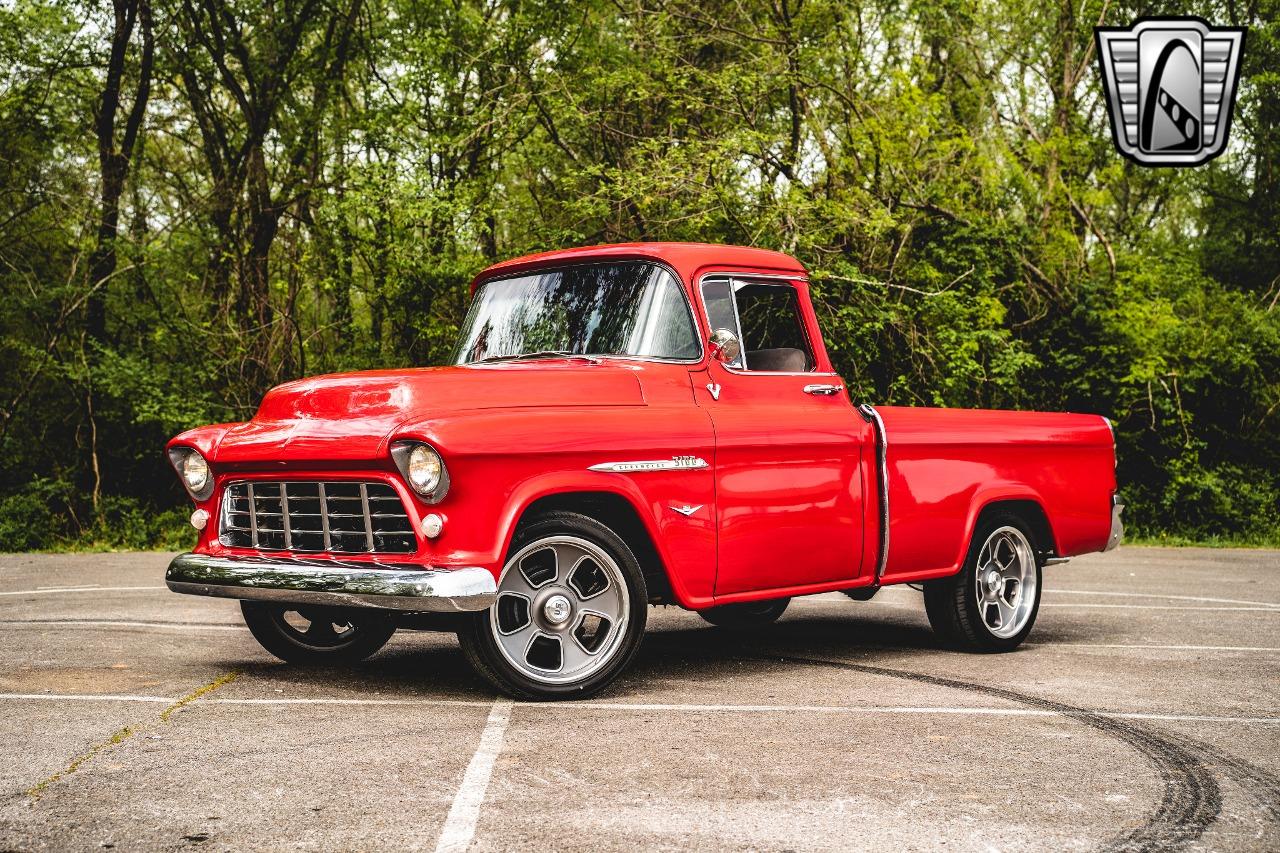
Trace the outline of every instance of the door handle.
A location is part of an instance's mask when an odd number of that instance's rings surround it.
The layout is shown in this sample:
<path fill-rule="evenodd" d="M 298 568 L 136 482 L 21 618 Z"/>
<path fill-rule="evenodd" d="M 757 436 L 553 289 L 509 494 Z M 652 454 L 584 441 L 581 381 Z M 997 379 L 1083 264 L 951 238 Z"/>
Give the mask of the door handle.
<path fill-rule="evenodd" d="M 844 389 L 844 386 L 839 384 L 810 384 L 803 387 L 804 393 L 813 395 L 828 396 L 837 394 Z"/>

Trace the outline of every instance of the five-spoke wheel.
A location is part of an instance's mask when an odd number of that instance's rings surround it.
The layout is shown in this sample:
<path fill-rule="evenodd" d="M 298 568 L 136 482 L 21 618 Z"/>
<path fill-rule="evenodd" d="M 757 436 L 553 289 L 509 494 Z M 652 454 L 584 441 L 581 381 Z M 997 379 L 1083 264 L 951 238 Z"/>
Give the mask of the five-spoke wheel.
<path fill-rule="evenodd" d="M 597 520 L 571 513 L 550 513 L 520 528 L 499 581 L 497 598 L 491 607 L 471 620 L 458 634 L 465 653 L 480 672 L 502 690 L 521 698 L 554 698 L 581 697 L 600 690 L 619 674 L 639 646 L 647 614 L 647 600 L 642 572 L 624 541 Z"/>
<path fill-rule="evenodd" d="M 976 600 L 983 622 L 992 635 L 1001 638 L 1012 638 L 1026 625 L 1035 604 L 1038 581 L 1035 556 L 1025 535 L 1017 527 L 1007 526 L 996 530 L 987 538 L 980 551 L 974 576 Z"/>
<path fill-rule="evenodd" d="M 1041 568 L 1032 531 L 1020 517 L 1006 511 L 990 513 L 979 523 L 963 569 L 959 574 L 925 583 L 925 603 L 930 622 L 942 640 L 950 645 L 977 651 L 1007 651 L 1017 647 L 1029 633 L 1034 623 L 1039 608 Z"/>
<path fill-rule="evenodd" d="M 542 538 L 528 545 L 512 558 L 501 580 L 489 627 L 505 659 L 524 674 L 543 681 L 561 683 L 584 679 L 606 666 L 622 637 L 630 614 L 625 580 L 617 562 L 600 547 L 581 537 L 562 535 Z"/>

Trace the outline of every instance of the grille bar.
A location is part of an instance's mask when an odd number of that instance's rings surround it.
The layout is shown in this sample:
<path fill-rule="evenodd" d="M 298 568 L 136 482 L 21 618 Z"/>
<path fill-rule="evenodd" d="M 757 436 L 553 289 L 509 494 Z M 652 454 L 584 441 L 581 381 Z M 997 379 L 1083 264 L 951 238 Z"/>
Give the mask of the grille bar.
<path fill-rule="evenodd" d="M 397 492 L 387 483 L 371 481 L 258 481 L 232 482 L 225 487 L 220 520 L 220 540 L 224 545 L 270 551 L 349 553 L 413 553 L 418 545 L 411 523 Z"/>
<path fill-rule="evenodd" d="M 248 483 L 247 486 L 251 528 L 251 544 L 254 548 L 259 547 L 256 506 L 256 498 L 253 483 Z"/>
<path fill-rule="evenodd" d="M 323 548 L 326 552 L 332 550 L 331 539 L 328 520 L 327 507 L 327 500 L 325 484 L 322 482 L 318 484 L 318 492 L 320 500 L 321 511 L 320 513 L 323 537 Z"/>
<path fill-rule="evenodd" d="M 282 518 L 285 546 L 285 550 L 293 550 L 291 531 L 289 503 L 288 490 L 287 486 L 282 484 L 280 491 L 281 495 Z"/>

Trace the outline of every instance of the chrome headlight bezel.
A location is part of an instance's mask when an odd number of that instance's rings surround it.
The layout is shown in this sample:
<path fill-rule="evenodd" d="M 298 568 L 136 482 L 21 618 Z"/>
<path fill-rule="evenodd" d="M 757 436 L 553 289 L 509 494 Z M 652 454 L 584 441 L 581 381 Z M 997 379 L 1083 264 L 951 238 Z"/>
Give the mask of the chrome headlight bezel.
<path fill-rule="evenodd" d="M 186 447 L 174 447 L 169 450 L 168 455 L 178 477 L 184 488 L 194 501 L 204 501 L 210 498 L 214 490 L 214 476 L 207 459 L 194 448 Z M 197 487 L 188 477 L 188 471 L 189 463 L 195 463 L 197 459 L 204 470 L 204 476 Z"/>
<path fill-rule="evenodd" d="M 450 477 L 442 456 L 436 449 L 426 442 L 415 440 L 406 440 L 393 443 L 390 449 L 391 455 L 406 485 L 427 504 L 438 504 L 446 495 L 450 486 Z M 415 452 L 420 456 L 424 453 L 429 454 L 438 467 L 438 475 L 434 482 L 418 483 L 411 475 Z"/>

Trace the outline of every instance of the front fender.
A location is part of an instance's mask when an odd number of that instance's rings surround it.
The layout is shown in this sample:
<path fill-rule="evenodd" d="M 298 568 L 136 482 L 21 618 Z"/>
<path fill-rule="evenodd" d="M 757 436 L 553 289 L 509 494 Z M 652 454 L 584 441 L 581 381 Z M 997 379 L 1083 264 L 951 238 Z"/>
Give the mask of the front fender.
<path fill-rule="evenodd" d="M 627 475 L 591 472 L 586 477 L 574 472 L 558 472 L 530 479 L 521 485 L 502 519 L 502 554 L 507 553 L 521 518 L 538 500 L 559 495 L 602 493 L 616 495 L 628 503 L 642 524 L 659 557 L 677 602 L 686 607 L 704 606 L 714 592 L 715 540 L 713 504 L 704 504 L 697 518 L 676 513 L 660 497 L 670 484 L 639 481 Z M 686 481 L 680 490 L 683 495 L 688 491 Z"/>
<path fill-rule="evenodd" d="M 536 409 L 519 412 L 478 412 L 465 417 L 420 421 L 402 428 L 393 439 L 420 439 L 433 444 L 442 455 L 450 474 L 451 490 L 438 505 L 418 507 L 420 513 L 435 512 L 445 519 L 444 533 L 428 545 L 433 565 L 485 566 L 498 575 L 521 515 L 537 500 L 551 495 L 580 492 L 602 492 L 621 496 L 636 511 L 667 571 L 674 592 L 682 605 L 711 598 L 715 574 L 715 503 L 713 467 L 622 472 L 590 471 L 601 463 L 668 459 L 691 454 L 712 462 L 715 447 L 706 413 L 690 405 L 591 409 Z M 672 507 L 697 508 L 687 515 L 674 511 Z"/>

